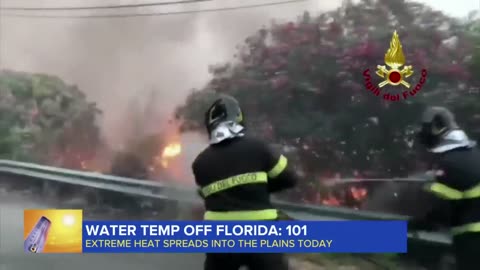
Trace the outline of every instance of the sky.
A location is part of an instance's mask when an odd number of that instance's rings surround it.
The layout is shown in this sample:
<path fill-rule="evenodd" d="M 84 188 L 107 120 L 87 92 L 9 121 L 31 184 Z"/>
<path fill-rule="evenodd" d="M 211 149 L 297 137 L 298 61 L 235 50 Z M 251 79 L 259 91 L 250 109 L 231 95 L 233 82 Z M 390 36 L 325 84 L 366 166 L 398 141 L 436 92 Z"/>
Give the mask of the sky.
<path fill-rule="evenodd" d="M 425 0 L 421 1 L 417 1 L 426 4 L 434 8 L 442 11 L 447 14 L 451 16 L 460 17 L 466 16 L 470 11 L 475 10 L 480 10 L 480 0 L 459 0 L 455 1 L 449 0 Z"/>
<path fill-rule="evenodd" d="M 317 1 L 311 0 L 292 4 L 213 13 L 203 13 L 152 17 L 113 19 L 60 19 L 0 17 L 0 68 L 31 72 L 39 72 L 57 75 L 69 83 L 78 85 L 93 101 L 97 102 L 104 113 L 100 121 L 104 136 L 113 147 L 123 144 L 135 125 L 129 120 L 129 115 L 141 105 L 134 105 L 132 101 L 153 102 L 155 110 L 148 122 L 147 132 L 157 132 L 165 128 L 166 118 L 178 104 L 181 104 L 192 88 L 200 88 L 209 80 L 208 65 L 230 61 L 237 46 L 248 36 L 273 19 L 284 20 L 294 19 L 305 10 L 315 13 L 334 9 L 340 5 L 340 0 Z M 22 6 L 27 7 L 50 6 L 80 6 L 143 2 L 154 2 L 155 0 L 118 1 L 112 0 L 0 0 L 1 6 Z M 279 0 L 215 0 L 209 3 L 150 8 L 148 10 L 163 12 L 181 11 L 274 2 Z M 480 8 L 479 0 L 423 0 L 422 2 L 441 10 L 450 15 L 459 17 L 467 15 L 469 11 Z M 157 92 L 156 96 L 147 95 L 152 90 Z M 139 9 L 135 12 L 147 11 L 147 9 Z M 76 14 L 86 14 L 84 10 Z"/>

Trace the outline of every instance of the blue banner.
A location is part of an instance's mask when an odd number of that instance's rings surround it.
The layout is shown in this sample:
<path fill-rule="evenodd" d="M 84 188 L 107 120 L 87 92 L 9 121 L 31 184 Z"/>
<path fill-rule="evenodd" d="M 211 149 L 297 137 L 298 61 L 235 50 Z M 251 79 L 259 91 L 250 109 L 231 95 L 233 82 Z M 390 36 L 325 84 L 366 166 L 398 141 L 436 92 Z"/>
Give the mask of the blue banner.
<path fill-rule="evenodd" d="M 162 221 L 84 221 L 82 239 L 83 253 L 253 253 L 407 253 L 407 223 L 403 221 L 298 221 L 252 222 Z"/>

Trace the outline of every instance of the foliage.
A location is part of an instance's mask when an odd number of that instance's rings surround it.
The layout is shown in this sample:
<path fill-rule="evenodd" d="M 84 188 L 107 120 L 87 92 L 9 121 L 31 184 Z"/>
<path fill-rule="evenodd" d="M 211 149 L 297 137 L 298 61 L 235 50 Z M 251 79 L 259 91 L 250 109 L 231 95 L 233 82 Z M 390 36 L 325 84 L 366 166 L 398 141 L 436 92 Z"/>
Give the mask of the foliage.
<path fill-rule="evenodd" d="M 177 117 L 183 121 L 185 130 L 197 130 L 201 128 L 203 112 L 215 96 L 228 93 L 238 98 L 244 109 L 251 132 L 268 140 L 298 148 L 303 169 L 311 179 L 358 174 L 364 177 L 382 177 L 403 176 L 422 168 L 413 145 L 412 133 L 421 111 L 425 105 L 441 105 L 450 107 L 457 113 L 459 121 L 474 139 L 480 139 L 480 113 L 479 82 L 475 72 L 480 66 L 478 28 L 473 18 L 466 22 L 461 22 L 421 4 L 399 0 L 364 0 L 357 4 L 346 1 L 342 7 L 314 18 L 306 11 L 296 22 L 275 23 L 249 37 L 236 55 L 236 63 L 222 65 L 212 68 L 213 78 L 204 89 L 195 91 L 191 94 L 186 103 L 177 110 Z M 408 65 L 414 66 L 414 75 L 407 79 L 413 86 L 419 81 L 422 67 L 428 70 L 427 84 L 414 96 L 398 102 L 385 101 L 365 89 L 362 73 L 367 67 L 374 77 L 377 65 L 381 65 L 394 30 L 398 31 Z M 402 93 L 401 88 L 386 86 L 387 93 Z M 307 181 L 304 185 L 315 185 L 316 181 Z"/>
<path fill-rule="evenodd" d="M 81 168 L 81 162 L 93 156 L 100 141 L 99 130 L 95 121 L 97 116 L 100 112 L 94 103 L 88 102 L 84 94 L 75 86 L 68 85 L 57 77 L 41 74 L 31 74 L 9 71 L 0 71 L 0 158 L 54 164 L 67 167 Z"/>

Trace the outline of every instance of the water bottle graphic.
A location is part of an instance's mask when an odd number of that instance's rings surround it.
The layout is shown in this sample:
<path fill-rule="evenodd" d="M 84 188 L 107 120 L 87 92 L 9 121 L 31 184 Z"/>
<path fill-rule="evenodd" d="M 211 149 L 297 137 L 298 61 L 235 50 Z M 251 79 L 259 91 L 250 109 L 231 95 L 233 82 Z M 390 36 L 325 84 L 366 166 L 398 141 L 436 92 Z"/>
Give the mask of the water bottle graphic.
<path fill-rule="evenodd" d="M 27 253 L 42 253 L 48 237 L 49 232 L 51 225 L 51 221 L 43 215 L 33 228 L 25 240 L 24 245 L 24 251 Z"/>

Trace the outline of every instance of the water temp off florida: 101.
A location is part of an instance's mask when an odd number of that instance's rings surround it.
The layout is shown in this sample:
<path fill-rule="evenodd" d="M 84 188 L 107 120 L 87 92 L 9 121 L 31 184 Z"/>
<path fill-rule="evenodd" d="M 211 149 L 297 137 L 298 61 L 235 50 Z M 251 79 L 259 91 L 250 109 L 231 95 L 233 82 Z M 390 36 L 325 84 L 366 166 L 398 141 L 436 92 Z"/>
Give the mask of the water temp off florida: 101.
<path fill-rule="evenodd" d="M 268 225 L 258 224 L 229 225 L 221 224 L 217 225 L 207 224 L 201 224 L 181 226 L 173 224 L 171 225 L 160 225 L 154 224 L 148 225 L 144 224 L 139 226 L 135 225 L 126 225 L 111 224 L 107 225 L 85 225 L 86 232 L 88 236 L 174 236 L 180 234 L 180 235 L 191 236 L 206 236 L 210 235 L 221 236 L 282 236 L 282 227 L 275 224 Z M 285 229 L 288 236 L 307 236 L 307 225 L 286 225 Z"/>

